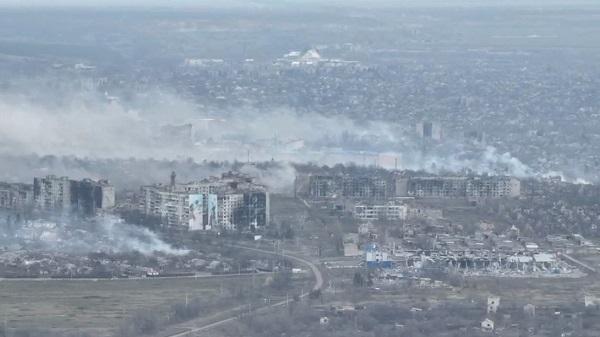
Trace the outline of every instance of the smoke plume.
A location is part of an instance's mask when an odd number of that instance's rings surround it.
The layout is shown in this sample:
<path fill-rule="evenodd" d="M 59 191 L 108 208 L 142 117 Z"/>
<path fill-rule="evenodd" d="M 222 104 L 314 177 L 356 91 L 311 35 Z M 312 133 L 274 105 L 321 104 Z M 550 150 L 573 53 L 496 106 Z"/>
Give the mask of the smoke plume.
<path fill-rule="evenodd" d="M 64 253 L 83 254 L 94 252 L 115 253 L 140 252 L 145 255 L 150 255 L 156 252 L 177 255 L 187 254 L 188 250 L 176 249 L 159 238 L 157 234 L 145 228 L 129 224 L 114 216 L 100 216 L 90 220 L 78 220 L 67 218 L 56 221 L 34 220 L 12 229 L 10 224 L 3 226 L 4 230 L 0 232 L 0 244 L 13 250 L 22 249 Z"/>

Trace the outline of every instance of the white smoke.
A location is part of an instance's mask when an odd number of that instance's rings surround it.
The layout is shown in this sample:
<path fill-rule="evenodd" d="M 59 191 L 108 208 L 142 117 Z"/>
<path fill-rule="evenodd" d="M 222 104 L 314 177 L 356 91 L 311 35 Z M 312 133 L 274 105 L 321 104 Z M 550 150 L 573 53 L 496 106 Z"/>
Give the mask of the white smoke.
<path fill-rule="evenodd" d="M 270 192 L 279 193 L 291 193 L 293 190 L 294 180 L 296 176 L 296 170 L 290 163 L 279 162 L 263 167 L 258 167 L 255 165 L 244 165 L 238 170 L 255 178 L 257 182 L 267 187 Z"/>
<path fill-rule="evenodd" d="M 0 243 L 6 246 L 20 245 L 23 249 L 34 250 L 67 253 L 84 254 L 93 252 L 116 253 L 138 252 L 148 256 L 157 252 L 174 255 L 185 255 L 189 251 L 182 249 L 177 249 L 160 239 L 157 234 L 145 228 L 129 224 L 114 216 L 100 216 L 90 220 L 78 220 L 67 218 L 57 221 L 36 220 L 28 222 L 13 232 L 5 231 L 0 232 Z"/>
<path fill-rule="evenodd" d="M 98 219 L 99 226 L 96 234 L 106 239 L 106 243 L 110 242 L 109 248 L 114 252 L 122 252 L 137 251 L 145 255 L 150 255 L 157 252 L 174 255 L 184 255 L 188 253 L 188 250 L 180 249 L 176 249 L 159 238 L 157 234 L 145 228 L 125 223 L 123 220 L 113 216 L 103 216 Z"/>
<path fill-rule="evenodd" d="M 381 167 L 432 171 L 459 171 L 467 168 L 479 173 L 506 174 L 522 177 L 542 175 L 508 152 L 501 153 L 494 147 L 473 148 L 466 146 L 461 139 L 446 139 L 425 151 L 411 126 L 380 121 L 358 122 L 344 116 L 326 116 L 314 113 L 297 113 L 283 108 L 266 112 L 240 108 L 219 114 L 206 108 L 202 108 L 164 90 L 154 90 L 149 93 L 132 93 L 127 101 L 116 99 L 91 89 L 60 87 L 55 93 L 22 85 L 15 90 L 0 95 L 0 153 L 52 155 L 60 155 L 96 158 L 163 158 L 168 160 L 190 158 L 199 162 L 204 160 L 253 162 L 270 161 L 332 165 L 339 163 L 354 163 L 360 165 L 376 165 Z M 165 125 L 191 124 L 193 133 L 186 141 L 160 133 Z M 275 186 L 284 187 L 283 180 L 291 177 L 292 170 L 283 168 L 270 176 L 260 178 Z M 72 166 L 60 172 L 66 175 L 82 176 L 93 170 Z M 164 173 L 161 169 L 151 178 L 163 180 Z"/>

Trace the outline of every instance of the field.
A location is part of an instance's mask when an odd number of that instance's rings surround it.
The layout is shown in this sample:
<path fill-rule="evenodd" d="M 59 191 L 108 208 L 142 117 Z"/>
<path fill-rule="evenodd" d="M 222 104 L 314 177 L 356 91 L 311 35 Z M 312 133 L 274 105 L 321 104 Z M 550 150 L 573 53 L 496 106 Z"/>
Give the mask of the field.
<path fill-rule="evenodd" d="M 170 304 L 184 302 L 187 294 L 189 298 L 214 296 L 234 288 L 239 279 L 229 278 L 179 278 L 173 279 L 107 280 L 55 280 L 47 281 L 25 280 L 0 280 L 0 316 L 6 323 L 9 328 L 78 329 L 93 332 L 93 335 L 110 335 L 110 330 L 118 326 L 120 322 L 134 312 L 146 308 L 162 308 L 167 309 Z M 257 276 L 257 280 L 264 281 L 264 276 Z"/>

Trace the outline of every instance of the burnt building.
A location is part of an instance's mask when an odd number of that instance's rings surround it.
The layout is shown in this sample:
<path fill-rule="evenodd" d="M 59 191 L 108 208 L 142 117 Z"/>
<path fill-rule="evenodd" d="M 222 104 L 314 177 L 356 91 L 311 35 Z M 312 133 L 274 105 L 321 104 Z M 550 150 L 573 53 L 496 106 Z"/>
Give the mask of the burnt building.
<path fill-rule="evenodd" d="M 466 197 L 467 177 L 421 177 L 408 180 L 408 195 L 417 197 L 452 198 L 461 198 Z"/>
<path fill-rule="evenodd" d="M 337 196 L 339 189 L 340 182 L 338 178 L 334 176 L 310 175 L 308 181 L 309 187 L 308 191 L 310 196 L 314 198 L 328 198 Z"/>
<path fill-rule="evenodd" d="M 503 176 L 419 176 L 397 175 L 395 183 L 395 188 L 396 196 L 401 197 L 442 198 L 457 198 L 478 199 L 493 198 L 516 197 L 520 196 L 520 181 L 513 177 Z"/>
<path fill-rule="evenodd" d="M 95 181 L 90 179 L 79 180 L 72 180 L 67 177 L 58 177 L 50 175 L 42 178 L 34 177 L 33 192 L 33 197 L 34 203 L 37 209 L 44 212 L 70 212 L 88 216 L 95 215 L 99 210 L 111 208 L 115 205 L 115 194 L 114 187 L 106 180 Z"/>
<path fill-rule="evenodd" d="M 115 205 L 114 188 L 107 180 L 94 181 L 90 179 L 83 179 L 85 180 L 78 181 L 72 180 L 70 185 L 71 191 L 71 204 L 74 210 L 84 215 L 92 215 L 96 214 L 98 210 L 110 208 Z"/>
<path fill-rule="evenodd" d="M 392 196 L 393 186 L 387 177 L 371 176 L 335 175 L 311 175 L 308 179 L 308 195 L 314 199 L 334 198 L 341 197 L 345 198 L 368 199 L 384 199 Z"/>
<path fill-rule="evenodd" d="M 71 208 L 71 182 L 68 177 L 59 177 L 52 175 L 41 178 L 34 178 L 34 195 L 35 205 L 38 210 L 52 212 L 68 212 Z"/>
<path fill-rule="evenodd" d="M 242 206 L 237 209 L 236 214 L 237 225 L 244 228 L 248 228 L 252 231 L 267 226 L 269 222 L 269 195 L 263 191 L 250 191 L 243 194 L 243 201 Z"/>
<path fill-rule="evenodd" d="M 31 184 L 13 183 L 0 183 L 0 209 L 10 209 L 15 210 L 22 209 L 33 204 L 33 187 Z"/>
<path fill-rule="evenodd" d="M 417 135 L 421 138 L 425 139 L 429 139 L 438 141 L 442 139 L 442 129 L 440 124 L 435 122 L 428 121 L 424 121 L 417 124 L 416 127 Z"/>

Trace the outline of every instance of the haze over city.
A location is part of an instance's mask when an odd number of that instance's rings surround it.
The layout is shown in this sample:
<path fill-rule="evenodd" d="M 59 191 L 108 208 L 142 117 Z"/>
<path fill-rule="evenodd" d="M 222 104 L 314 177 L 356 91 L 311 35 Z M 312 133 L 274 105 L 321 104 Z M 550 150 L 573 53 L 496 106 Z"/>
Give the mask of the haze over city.
<path fill-rule="evenodd" d="M 589 0 L 322 1 L 318 0 L 136 1 L 0 0 L 0 318 L 0 337 L 35 336 L 107 337 L 400 336 L 598 336 L 600 295 L 597 270 L 600 259 L 600 96 L 600 2 Z"/>

